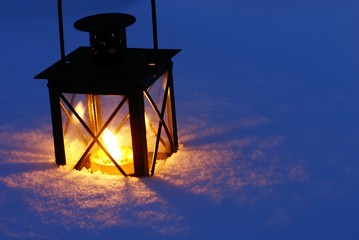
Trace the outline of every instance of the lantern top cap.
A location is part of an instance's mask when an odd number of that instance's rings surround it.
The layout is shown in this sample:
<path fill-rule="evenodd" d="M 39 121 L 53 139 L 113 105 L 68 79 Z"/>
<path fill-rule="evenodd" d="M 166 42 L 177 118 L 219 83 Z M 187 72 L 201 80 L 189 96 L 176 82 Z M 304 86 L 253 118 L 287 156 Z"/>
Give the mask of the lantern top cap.
<path fill-rule="evenodd" d="M 97 14 L 85 17 L 78 20 L 74 23 L 74 27 L 79 30 L 92 33 L 111 33 L 116 32 L 129 26 L 133 24 L 137 19 L 133 16 L 128 14 L 120 13 L 104 13 L 100 14 Z"/>

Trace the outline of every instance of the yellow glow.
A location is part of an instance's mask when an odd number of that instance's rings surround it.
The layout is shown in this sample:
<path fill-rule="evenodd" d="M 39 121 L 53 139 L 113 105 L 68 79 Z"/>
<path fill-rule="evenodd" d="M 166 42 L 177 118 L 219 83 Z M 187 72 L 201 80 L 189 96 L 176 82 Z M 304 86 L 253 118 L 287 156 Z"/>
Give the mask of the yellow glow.
<path fill-rule="evenodd" d="M 108 151 L 114 159 L 115 160 L 118 162 L 122 160 L 123 156 L 123 155 L 119 147 L 118 141 L 117 140 L 113 133 L 108 129 L 106 128 L 103 133 L 102 138 L 104 140 L 105 146 Z"/>
<path fill-rule="evenodd" d="M 76 104 L 75 110 L 80 117 L 83 118 L 85 114 L 85 108 L 83 103 L 82 102 L 81 100 L 77 105 Z"/>
<path fill-rule="evenodd" d="M 149 120 L 146 114 L 145 115 L 145 121 L 146 129 L 150 129 L 148 128 L 150 127 Z"/>
<path fill-rule="evenodd" d="M 113 133 L 108 129 L 106 128 L 103 133 L 102 138 L 104 142 L 106 148 L 113 158 L 121 165 L 121 164 L 125 164 L 132 163 L 133 161 L 133 155 L 132 148 L 130 147 L 120 147 L 119 143 L 117 139 Z"/>

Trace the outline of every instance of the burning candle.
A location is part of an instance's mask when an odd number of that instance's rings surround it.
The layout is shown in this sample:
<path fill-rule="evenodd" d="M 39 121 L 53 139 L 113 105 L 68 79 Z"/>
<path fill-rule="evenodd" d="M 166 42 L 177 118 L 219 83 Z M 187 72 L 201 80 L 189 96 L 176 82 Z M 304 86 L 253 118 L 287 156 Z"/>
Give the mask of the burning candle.
<path fill-rule="evenodd" d="M 131 147 L 120 147 L 116 137 L 107 127 L 102 135 L 102 139 L 104 143 L 106 149 L 110 154 L 112 158 L 116 161 L 127 174 L 130 174 L 134 172 L 133 163 L 133 155 Z M 98 149 L 100 150 L 95 151 L 91 154 L 90 159 L 91 168 L 92 172 L 101 171 L 101 172 L 114 175 L 121 174 L 120 172 L 114 164 L 106 153 L 102 149 Z"/>

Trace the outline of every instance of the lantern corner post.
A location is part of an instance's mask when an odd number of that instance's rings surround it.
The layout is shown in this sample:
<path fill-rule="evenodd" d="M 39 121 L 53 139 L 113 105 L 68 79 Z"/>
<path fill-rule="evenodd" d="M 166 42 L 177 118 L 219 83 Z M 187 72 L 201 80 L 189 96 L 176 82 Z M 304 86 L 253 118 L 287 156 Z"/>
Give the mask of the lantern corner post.
<path fill-rule="evenodd" d="M 134 164 L 134 171 L 135 169 L 134 176 L 137 177 L 149 177 L 148 155 L 147 146 L 146 130 L 145 119 L 145 112 L 143 90 L 136 87 L 131 90 L 128 96 L 129 104 L 130 121 L 132 141 L 133 154 Z"/>
<path fill-rule="evenodd" d="M 52 123 L 53 138 L 55 155 L 55 161 L 57 165 L 66 165 L 65 146 L 64 146 L 62 122 L 61 112 L 60 99 L 60 95 L 61 93 L 57 90 L 55 86 L 52 85 L 50 79 L 47 85 L 48 85 L 49 94 L 50 102 L 51 117 Z"/>
<path fill-rule="evenodd" d="M 170 118 L 172 122 L 171 124 L 173 137 L 174 151 L 176 153 L 179 147 L 178 139 L 177 120 L 176 114 L 175 99 L 174 90 L 173 71 L 173 64 L 172 60 L 169 64 L 168 71 L 169 90 L 170 92 L 169 96 L 170 106 L 171 110 L 169 114 L 171 115 Z"/>

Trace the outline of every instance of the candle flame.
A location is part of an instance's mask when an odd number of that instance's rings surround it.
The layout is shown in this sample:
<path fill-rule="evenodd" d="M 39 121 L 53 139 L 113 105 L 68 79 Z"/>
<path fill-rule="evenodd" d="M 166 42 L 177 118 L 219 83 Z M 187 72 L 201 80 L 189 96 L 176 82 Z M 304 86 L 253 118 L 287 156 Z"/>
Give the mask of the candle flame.
<path fill-rule="evenodd" d="M 118 141 L 117 140 L 113 133 L 108 129 L 106 128 L 103 133 L 102 138 L 105 144 L 105 146 L 108 151 L 111 155 L 114 160 L 119 161 L 123 158 L 123 155 L 119 147 Z"/>

